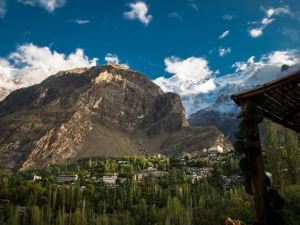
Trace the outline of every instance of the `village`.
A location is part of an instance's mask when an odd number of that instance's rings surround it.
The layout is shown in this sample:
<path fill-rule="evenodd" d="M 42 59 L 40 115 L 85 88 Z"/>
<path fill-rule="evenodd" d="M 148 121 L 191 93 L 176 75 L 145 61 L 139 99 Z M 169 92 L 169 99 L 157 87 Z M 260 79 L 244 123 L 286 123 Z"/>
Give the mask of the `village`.
<path fill-rule="evenodd" d="M 60 171 L 64 171 L 56 173 L 50 170 L 46 175 L 44 170 L 39 170 L 27 171 L 25 174 L 25 180 L 33 185 L 44 185 L 50 183 L 58 188 L 69 189 L 73 190 L 78 188 L 82 192 L 89 188 L 90 184 L 101 189 L 103 188 L 114 189 L 121 187 L 125 187 L 132 182 L 139 184 L 145 185 L 149 179 L 157 179 L 155 180 L 169 179 L 176 170 L 178 175 L 178 171 L 183 171 L 183 179 L 179 182 L 187 183 L 194 185 L 205 180 L 212 182 L 219 181 L 226 191 L 233 187 L 241 183 L 242 179 L 238 172 L 216 174 L 215 170 L 216 165 L 220 167 L 224 166 L 234 159 L 233 154 L 220 152 L 220 149 L 216 148 L 213 150 L 206 151 L 199 157 L 194 157 L 189 154 L 185 154 L 181 157 L 176 159 L 171 159 L 159 154 L 151 156 L 146 156 L 129 158 L 113 159 L 91 159 L 83 161 L 76 165 L 61 166 Z M 10 204 L 10 200 L 2 196 L 0 199 L 0 210 Z M 20 213 L 24 213 L 26 208 L 20 204 L 17 208 Z M 7 170 L 3 170 L 2 173 L 11 173 Z M 54 169 L 51 167 L 55 172 L 58 168 Z M 145 167 L 140 169 L 143 164 Z"/>
<path fill-rule="evenodd" d="M 173 167 L 185 170 L 185 180 L 193 184 L 198 181 L 212 177 L 213 170 L 213 166 L 219 164 L 225 164 L 228 159 L 234 157 L 231 151 L 225 153 L 220 145 L 204 148 L 200 156 L 187 153 L 182 154 L 182 156 L 175 159 L 171 159 L 171 166 L 165 164 L 166 157 L 160 154 L 149 157 L 147 163 L 150 166 L 146 166 L 142 169 L 136 169 L 130 172 L 129 172 L 121 168 L 128 168 L 133 166 L 132 160 L 125 159 L 110 159 L 110 163 L 114 165 L 115 169 L 98 173 L 96 169 L 87 170 L 86 173 L 80 175 L 74 172 L 70 172 L 63 174 L 62 173 L 57 175 L 55 181 L 57 185 L 66 186 L 70 186 L 80 184 L 82 190 L 85 189 L 85 183 L 97 183 L 100 185 L 105 185 L 112 188 L 122 185 L 128 182 L 128 181 L 141 182 L 149 177 L 161 178 L 159 177 L 169 176 L 169 170 Z M 221 174 L 225 187 L 228 188 L 233 184 L 241 181 L 241 176 L 237 173 L 228 175 Z M 43 182 L 48 179 L 36 173 L 32 177 L 32 182 Z M 90 158 L 88 161 L 89 167 L 92 167 L 93 162 Z"/>

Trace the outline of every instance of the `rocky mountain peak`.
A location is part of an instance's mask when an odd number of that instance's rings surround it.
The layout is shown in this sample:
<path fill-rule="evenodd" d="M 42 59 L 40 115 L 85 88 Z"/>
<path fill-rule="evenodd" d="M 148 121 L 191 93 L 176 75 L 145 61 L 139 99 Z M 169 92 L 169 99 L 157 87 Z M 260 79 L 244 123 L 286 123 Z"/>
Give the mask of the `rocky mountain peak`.
<path fill-rule="evenodd" d="M 67 71 L 62 71 L 48 78 L 39 84 L 16 90 L 6 97 L 0 104 L 0 164 L 10 167 L 18 167 L 25 169 L 34 166 L 40 166 L 87 157 L 116 156 L 149 153 L 165 152 L 170 155 L 180 154 L 182 146 L 166 140 L 176 140 L 187 135 L 191 136 L 191 143 L 186 145 L 185 150 L 201 151 L 201 142 L 207 137 L 204 133 L 215 136 L 221 136 L 218 132 L 206 133 L 213 128 L 204 129 L 190 128 L 185 116 L 184 109 L 178 95 L 173 93 L 163 93 L 160 87 L 155 84 L 144 75 L 136 71 L 115 65 L 107 65 L 88 68 L 79 68 Z M 208 145 L 207 139 L 204 145 Z M 194 148 L 196 142 L 198 147 Z"/>

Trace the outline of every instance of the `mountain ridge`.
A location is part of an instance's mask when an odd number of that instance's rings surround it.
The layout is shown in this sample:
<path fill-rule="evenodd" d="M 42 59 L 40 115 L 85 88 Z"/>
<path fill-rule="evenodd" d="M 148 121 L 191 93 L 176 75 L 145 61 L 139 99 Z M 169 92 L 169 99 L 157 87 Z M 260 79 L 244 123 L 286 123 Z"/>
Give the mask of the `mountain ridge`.
<path fill-rule="evenodd" d="M 0 163 L 8 167 L 17 167 L 23 169 L 56 163 L 66 160 L 74 160 L 87 157 L 114 156 L 153 153 L 162 153 L 173 156 L 178 156 L 186 152 L 200 152 L 204 148 L 218 143 L 228 150 L 231 146 L 219 130 L 213 127 L 190 128 L 179 95 L 172 93 L 165 93 L 144 75 L 136 71 L 114 65 L 105 65 L 81 69 L 77 69 L 61 72 L 49 77 L 39 84 L 17 90 L 13 92 L 0 102 Z"/>

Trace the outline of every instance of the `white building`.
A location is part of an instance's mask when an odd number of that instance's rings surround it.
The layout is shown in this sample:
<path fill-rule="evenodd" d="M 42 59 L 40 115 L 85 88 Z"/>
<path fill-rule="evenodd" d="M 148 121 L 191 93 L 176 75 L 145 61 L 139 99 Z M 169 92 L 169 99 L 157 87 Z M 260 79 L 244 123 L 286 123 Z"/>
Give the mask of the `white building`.
<path fill-rule="evenodd" d="M 224 148 L 222 146 L 218 145 L 214 146 L 213 146 L 205 148 L 203 150 L 204 153 L 209 152 L 225 153 L 224 152 Z"/>
<path fill-rule="evenodd" d="M 149 167 L 145 169 L 143 169 L 142 174 L 144 177 L 151 175 L 156 176 L 161 176 L 169 174 L 167 173 L 169 172 L 159 171 L 157 168 Z"/>
<path fill-rule="evenodd" d="M 116 173 L 113 175 L 107 175 L 103 176 L 102 180 L 103 180 L 104 183 L 108 185 L 113 186 L 115 185 L 118 177 Z"/>
<path fill-rule="evenodd" d="M 57 178 L 57 182 L 60 183 L 74 183 L 78 180 L 78 176 L 77 174 L 75 175 L 62 175 Z"/>
<path fill-rule="evenodd" d="M 42 180 L 42 177 L 40 176 L 34 175 L 33 178 L 33 182 L 40 181 Z"/>
<path fill-rule="evenodd" d="M 134 180 L 140 182 L 143 178 L 143 173 L 138 173 L 134 175 Z"/>

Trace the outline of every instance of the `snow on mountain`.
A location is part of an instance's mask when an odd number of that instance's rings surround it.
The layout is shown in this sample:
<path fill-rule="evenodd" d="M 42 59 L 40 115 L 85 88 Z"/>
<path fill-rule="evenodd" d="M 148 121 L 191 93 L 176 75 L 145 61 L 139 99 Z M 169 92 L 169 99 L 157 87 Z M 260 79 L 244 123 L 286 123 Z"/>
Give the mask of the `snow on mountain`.
<path fill-rule="evenodd" d="M 216 72 L 211 71 L 208 66 L 208 61 L 204 63 L 205 59 L 201 58 L 191 58 L 184 60 L 177 59 L 170 62 L 166 63 L 166 71 L 175 74 L 169 78 L 159 77 L 153 81 L 165 91 L 175 92 L 180 95 L 188 117 L 201 110 L 209 111 L 209 110 L 218 112 L 222 114 L 227 114 L 236 111 L 237 108 L 230 98 L 231 95 L 282 77 L 300 69 L 300 58 L 296 51 L 275 51 L 268 55 L 262 56 L 260 60 L 255 62 L 255 58 L 251 57 L 245 62 L 238 62 L 233 65 L 236 69 L 235 73 L 222 76 L 216 77 Z M 189 71 L 181 70 L 177 68 L 184 64 L 189 64 L 190 68 L 195 69 L 198 73 L 199 76 L 195 78 L 195 70 L 193 73 L 192 79 L 189 79 Z M 197 64 L 197 60 L 202 62 Z M 203 76 L 203 71 L 205 72 Z"/>

